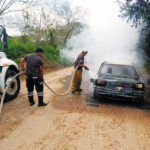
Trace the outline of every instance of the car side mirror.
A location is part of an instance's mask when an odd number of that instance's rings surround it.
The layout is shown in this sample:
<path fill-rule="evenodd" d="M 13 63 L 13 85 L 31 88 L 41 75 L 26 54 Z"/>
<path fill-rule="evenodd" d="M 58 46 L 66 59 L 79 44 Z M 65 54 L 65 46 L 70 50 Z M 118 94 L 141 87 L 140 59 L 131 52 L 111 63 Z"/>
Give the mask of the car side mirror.
<path fill-rule="evenodd" d="M 94 81 L 94 79 L 92 78 L 90 78 L 90 82 L 93 83 Z"/>

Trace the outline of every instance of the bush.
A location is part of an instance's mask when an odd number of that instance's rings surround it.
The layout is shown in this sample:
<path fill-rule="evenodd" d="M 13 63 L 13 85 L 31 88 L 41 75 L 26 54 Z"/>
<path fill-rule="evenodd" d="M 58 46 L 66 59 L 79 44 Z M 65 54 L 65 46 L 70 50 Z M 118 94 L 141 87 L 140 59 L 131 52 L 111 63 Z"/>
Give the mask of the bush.
<path fill-rule="evenodd" d="M 38 43 L 31 41 L 29 37 L 25 35 L 17 37 L 10 37 L 9 35 L 8 40 L 8 51 L 6 51 L 7 57 L 17 62 L 18 64 L 20 59 L 20 58 L 29 53 L 34 53 L 36 48 L 39 47 L 43 49 L 44 49 L 44 57 L 45 57 L 51 61 L 52 62 L 57 64 L 60 63 L 64 64 L 68 61 L 67 60 L 61 59 L 59 55 L 59 49 L 54 45 L 49 44 L 45 42 Z"/>

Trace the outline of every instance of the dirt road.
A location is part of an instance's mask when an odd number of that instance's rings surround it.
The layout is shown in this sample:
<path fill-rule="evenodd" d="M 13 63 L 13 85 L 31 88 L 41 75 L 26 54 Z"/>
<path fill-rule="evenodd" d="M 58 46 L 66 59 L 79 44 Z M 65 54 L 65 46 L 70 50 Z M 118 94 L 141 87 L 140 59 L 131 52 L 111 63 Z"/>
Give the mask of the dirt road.
<path fill-rule="evenodd" d="M 56 97 L 45 88 L 45 102 L 49 102 L 48 106 L 43 108 L 38 108 L 37 105 L 30 107 L 27 100 L 27 94 L 24 81 L 23 80 L 20 94 L 14 101 L 4 104 L 2 115 L 2 119 L 0 123 L 0 150 L 150 150 L 150 104 L 146 101 L 144 106 L 140 108 L 134 103 L 129 102 L 125 102 L 105 100 L 92 100 L 88 86 L 84 85 L 85 92 L 81 94 L 69 95 L 65 97 Z M 73 68 L 67 68 L 59 71 L 50 73 L 45 76 L 45 79 L 49 85 L 57 91 L 62 92 L 68 85 L 68 80 Z"/>

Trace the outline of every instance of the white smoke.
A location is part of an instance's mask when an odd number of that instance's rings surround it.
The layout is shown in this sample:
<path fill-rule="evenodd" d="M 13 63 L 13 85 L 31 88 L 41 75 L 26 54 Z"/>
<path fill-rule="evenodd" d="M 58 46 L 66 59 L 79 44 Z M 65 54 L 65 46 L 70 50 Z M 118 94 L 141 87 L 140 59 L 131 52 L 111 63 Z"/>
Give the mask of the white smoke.
<path fill-rule="evenodd" d="M 79 35 L 72 37 L 68 42 L 66 48 L 62 51 L 62 55 L 63 55 L 72 61 L 74 61 L 84 48 L 85 49 L 89 52 L 87 56 L 86 57 L 86 63 L 94 66 L 94 70 L 98 69 L 98 68 L 103 61 L 112 62 L 122 63 L 126 63 L 130 64 L 131 63 L 140 64 L 144 62 L 140 59 L 140 62 L 137 55 L 136 46 L 138 39 L 138 33 L 137 29 L 131 27 L 131 24 L 129 24 L 124 20 L 118 17 L 119 13 L 119 11 L 118 4 L 114 1 L 107 0 L 103 1 L 103 0 L 98 1 L 94 0 L 91 3 L 90 0 L 86 0 L 86 4 L 89 4 L 84 6 L 82 6 L 89 10 L 88 19 L 87 23 L 89 27 L 89 28 Z M 102 5 L 97 5 L 100 4 Z"/>

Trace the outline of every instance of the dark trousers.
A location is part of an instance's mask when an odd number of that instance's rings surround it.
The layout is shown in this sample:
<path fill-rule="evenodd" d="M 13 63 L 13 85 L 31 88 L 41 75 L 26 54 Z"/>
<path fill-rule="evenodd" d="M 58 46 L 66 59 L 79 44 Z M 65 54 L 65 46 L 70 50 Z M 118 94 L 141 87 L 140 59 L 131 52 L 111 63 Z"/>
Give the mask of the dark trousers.
<path fill-rule="evenodd" d="M 28 95 L 29 101 L 30 103 L 34 103 L 33 95 L 34 85 L 37 92 L 38 98 L 38 102 L 39 104 L 43 103 L 43 82 L 41 78 L 37 77 L 27 76 L 26 79 L 26 84 L 28 91 Z"/>

